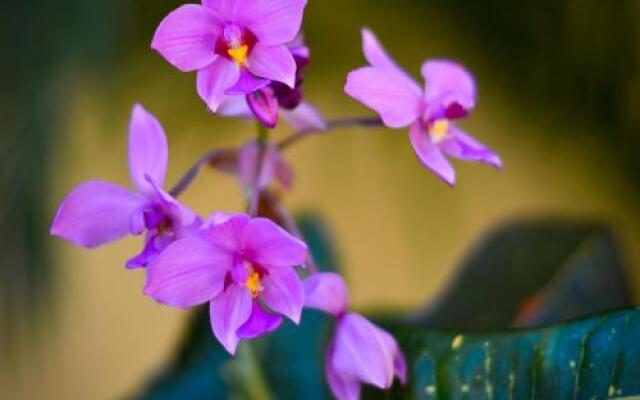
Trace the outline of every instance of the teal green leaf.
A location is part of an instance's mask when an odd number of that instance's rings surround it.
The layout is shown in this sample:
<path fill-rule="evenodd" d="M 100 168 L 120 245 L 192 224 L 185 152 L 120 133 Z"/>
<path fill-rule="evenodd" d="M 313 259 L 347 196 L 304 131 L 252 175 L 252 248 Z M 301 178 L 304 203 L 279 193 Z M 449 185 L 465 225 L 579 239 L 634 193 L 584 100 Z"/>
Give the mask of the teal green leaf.
<path fill-rule="evenodd" d="M 390 323 L 385 327 L 394 333 L 407 357 L 410 367 L 409 384 L 404 388 L 395 387 L 393 392 L 384 393 L 368 389 L 364 398 L 445 399 L 602 399 L 640 395 L 640 309 L 630 309 L 595 316 L 535 330 L 516 330 L 504 333 L 468 334 L 444 333 Z"/>
<path fill-rule="evenodd" d="M 478 243 L 465 259 L 450 283 L 436 301 L 418 316 L 417 320 L 425 327 L 457 331 L 481 331 L 506 329 L 516 323 L 521 326 L 538 326 L 562 321 L 599 312 L 631 306 L 631 296 L 617 241 L 609 229 L 599 224 L 557 219 L 516 221 L 495 230 Z"/>

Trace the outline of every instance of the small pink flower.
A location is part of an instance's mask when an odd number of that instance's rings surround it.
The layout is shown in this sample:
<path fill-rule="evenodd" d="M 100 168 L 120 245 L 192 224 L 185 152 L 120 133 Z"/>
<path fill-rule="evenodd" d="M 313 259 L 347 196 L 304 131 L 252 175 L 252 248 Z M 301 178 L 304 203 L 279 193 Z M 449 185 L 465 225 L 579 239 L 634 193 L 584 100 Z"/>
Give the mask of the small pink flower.
<path fill-rule="evenodd" d="M 228 351 L 233 355 L 240 340 L 250 339 L 270 332 L 277 328 L 282 321 L 281 313 L 295 323 L 299 323 L 303 305 L 303 287 L 293 267 L 303 265 L 308 249 L 303 242 L 287 233 L 270 220 L 263 218 L 252 218 L 244 214 L 226 214 L 218 213 L 204 223 L 200 237 L 190 237 L 174 242 L 150 265 L 144 293 L 162 304 L 186 309 L 209 301 L 212 330 L 215 336 Z"/>
<path fill-rule="evenodd" d="M 329 345 L 325 361 L 325 371 L 330 388 L 338 400 L 358 400 L 360 396 L 361 384 L 366 383 L 382 389 L 389 389 L 396 375 L 404 385 L 406 378 L 406 362 L 395 340 L 390 334 L 373 324 L 361 315 L 347 312 L 348 295 L 346 285 L 340 275 L 333 273 L 316 273 L 304 281 L 305 299 L 305 307 L 322 310 L 337 318 L 334 335 Z"/>
<path fill-rule="evenodd" d="M 455 172 L 445 155 L 463 160 L 482 162 L 498 168 L 502 168 L 502 162 L 499 156 L 457 127 L 454 121 L 467 115 L 475 107 L 476 95 L 475 82 L 470 74 L 459 64 L 444 60 L 428 60 L 422 66 L 421 71 L 426 83 L 425 89 L 421 89 L 417 82 L 394 62 L 387 54 L 371 31 L 363 28 L 363 52 L 370 65 L 351 72 L 348 76 L 345 92 L 357 100 L 379 113 L 385 125 L 392 128 L 410 127 L 410 140 L 421 162 L 449 185 L 455 185 Z"/>
<path fill-rule="evenodd" d="M 129 130 L 129 168 L 131 178 L 138 191 L 133 192 L 112 183 L 103 181 L 89 181 L 81 184 L 71 191 L 60 205 L 49 232 L 81 246 L 91 248 L 119 239 L 129 234 L 138 235 L 147 230 L 147 237 L 145 247 L 141 253 L 127 262 L 127 267 L 134 268 L 146 266 L 164 248 L 173 241 L 190 233 L 200 222 L 199 217 L 191 210 L 181 204 L 162 189 L 166 173 L 168 157 L 167 141 L 163 128 L 154 116 L 149 113 L 140 105 L 134 105 Z"/>
<path fill-rule="evenodd" d="M 198 94 L 215 113 L 224 99 L 231 95 L 245 95 L 265 87 L 273 81 L 280 82 L 291 88 L 295 87 L 296 63 L 292 54 L 285 44 L 294 39 L 301 26 L 306 0 L 202 0 L 202 5 L 191 4 L 183 5 L 168 15 L 160 24 L 153 39 L 152 48 L 156 50 L 175 67 L 184 72 L 198 71 L 197 82 Z"/>

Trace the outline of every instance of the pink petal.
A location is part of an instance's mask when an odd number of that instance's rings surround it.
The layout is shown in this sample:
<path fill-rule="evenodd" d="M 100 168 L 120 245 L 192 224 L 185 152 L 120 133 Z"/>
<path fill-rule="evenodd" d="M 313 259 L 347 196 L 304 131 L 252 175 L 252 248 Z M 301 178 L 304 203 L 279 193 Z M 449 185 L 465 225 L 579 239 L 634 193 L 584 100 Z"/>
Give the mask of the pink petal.
<path fill-rule="evenodd" d="M 425 79 L 426 83 L 426 92 L 425 99 L 427 103 L 427 111 L 431 119 L 444 118 L 457 118 L 465 116 L 475 105 L 476 97 L 476 89 L 474 80 L 470 73 L 462 66 L 454 62 L 443 60 L 429 60 L 422 65 L 421 72 Z"/>
<path fill-rule="evenodd" d="M 271 332 L 277 329 L 283 321 L 282 317 L 276 314 L 269 313 L 263 310 L 258 301 L 254 300 L 253 303 L 251 315 L 247 322 L 244 323 L 239 329 L 237 333 L 238 337 L 242 339 L 252 339 Z"/>
<path fill-rule="evenodd" d="M 281 154 L 275 145 L 273 148 L 275 153 L 272 157 L 273 157 L 274 169 L 274 173 L 275 177 L 282 187 L 286 189 L 291 189 L 293 186 L 295 175 L 293 168 Z"/>
<path fill-rule="evenodd" d="M 502 161 L 498 154 L 497 154 L 475 139 L 456 127 L 453 126 L 449 128 L 451 138 L 444 141 L 440 144 L 441 149 L 448 155 L 462 160 L 483 162 L 496 168 L 502 168 Z"/>
<path fill-rule="evenodd" d="M 303 284 L 305 296 L 304 306 L 307 307 L 321 310 L 338 317 L 346 311 L 348 300 L 348 290 L 342 277 L 336 273 L 326 272 L 324 273 L 317 273 L 312 275 L 305 280 Z"/>
<path fill-rule="evenodd" d="M 280 113 L 283 119 L 297 131 L 302 132 L 312 132 L 323 131 L 327 129 L 327 122 L 315 107 L 309 103 L 302 101 L 295 109 L 291 110 L 281 109 Z"/>
<path fill-rule="evenodd" d="M 167 167 L 168 157 L 168 151 L 167 138 L 161 125 L 155 117 L 143 108 L 140 104 L 136 104 L 133 109 L 129 129 L 129 166 L 131 178 L 136 187 L 142 192 L 148 193 L 151 189 L 145 176 L 148 175 L 161 186 L 163 186 Z"/>
<path fill-rule="evenodd" d="M 296 76 L 296 63 L 291 53 L 284 45 L 268 46 L 259 41 L 253 48 L 249 56 L 248 63 L 248 68 L 250 72 L 259 77 L 283 83 L 291 88 L 294 88 Z M 266 4 L 268 2 L 261 2 Z"/>
<path fill-rule="evenodd" d="M 394 371 L 395 375 L 400 381 L 402 385 L 405 385 L 407 381 L 407 369 L 406 360 L 402 352 L 401 352 L 394 339 L 392 338 L 393 342 L 393 346 L 395 353 L 393 362 L 394 364 Z"/>
<path fill-rule="evenodd" d="M 252 309 L 252 297 L 250 292 L 243 287 L 235 285 L 230 285 L 227 289 L 211 301 L 210 306 L 210 314 L 211 324 L 213 332 L 216 337 L 229 353 L 234 354 L 240 339 L 237 334 L 239 328 L 249 319 Z"/>
<path fill-rule="evenodd" d="M 214 62 L 205 68 L 198 71 L 197 80 L 197 90 L 199 95 L 206 103 L 211 110 L 215 112 L 226 97 L 225 91 L 231 87 L 239 80 L 240 74 L 239 68 L 231 61 L 223 57 L 217 57 Z"/>
<path fill-rule="evenodd" d="M 215 43 L 221 31 L 220 22 L 215 13 L 204 7 L 193 4 L 187 4 L 178 8 L 165 17 L 155 32 L 151 47 L 160 53 L 167 61 L 180 70 L 186 72 L 200 69 L 212 63 L 215 59 Z"/>
<path fill-rule="evenodd" d="M 264 79 L 258 78 L 254 76 L 250 73 L 245 70 L 241 70 L 240 77 L 238 81 L 231 87 L 225 91 L 225 95 L 247 95 L 253 92 L 261 89 L 269 85 L 271 81 Z"/>
<path fill-rule="evenodd" d="M 371 66 L 377 69 L 388 71 L 394 75 L 396 79 L 404 81 L 403 85 L 407 87 L 412 87 L 412 90 L 417 93 L 421 93 L 421 90 L 418 84 L 414 79 L 395 63 L 395 61 L 390 57 L 373 32 L 366 28 L 362 28 L 362 46 L 365 57 Z"/>
<path fill-rule="evenodd" d="M 229 256 L 221 253 L 209 244 L 201 239 L 181 239 L 169 245 L 155 260 L 148 268 L 147 280 L 144 293 L 162 304 L 182 308 L 189 308 L 209 301 L 220 293 L 224 287 L 225 277 L 231 266 L 231 260 Z"/>
<path fill-rule="evenodd" d="M 243 246 L 243 234 L 250 220 L 249 216 L 245 214 L 225 214 L 217 213 L 208 221 L 208 225 L 204 230 L 203 235 L 211 244 L 228 253 L 236 253 L 242 250 Z"/>
<path fill-rule="evenodd" d="M 277 45 L 286 43 L 294 39 L 301 27 L 306 0 L 237 0 L 237 22 L 249 28 L 258 38 L 260 42 L 266 45 Z"/>
<path fill-rule="evenodd" d="M 397 346 L 394 339 L 386 332 L 376 326 L 363 317 L 357 314 L 348 314 L 341 318 L 336 329 L 333 356 L 331 362 L 337 373 L 341 375 L 355 377 L 362 381 L 384 389 L 389 388 L 392 383 L 395 371 L 394 360 L 397 352 Z"/>
<path fill-rule="evenodd" d="M 130 233 L 131 219 L 137 209 L 143 206 L 145 201 L 142 197 L 114 184 L 103 181 L 89 181 L 79 185 L 70 192 L 60 205 L 49 232 L 63 238 L 80 246 L 91 248 L 120 238 Z"/>
<path fill-rule="evenodd" d="M 202 0 L 202 5 L 208 8 L 216 14 L 220 20 L 224 21 L 235 20 L 238 11 L 243 11 L 237 7 L 242 4 L 237 0 Z"/>
<path fill-rule="evenodd" d="M 305 263 L 307 252 L 307 245 L 299 239 L 293 236 L 268 219 L 264 218 L 254 218 L 247 225 L 243 233 L 243 241 L 245 249 L 245 253 L 249 261 L 264 267 L 285 267 L 301 265 Z"/>
<path fill-rule="evenodd" d="M 337 400 L 360 400 L 361 385 L 360 381 L 352 377 L 341 374 L 333 368 L 332 361 L 332 346 L 331 344 L 325 364 L 325 372 L 328 384 L 333 394 Z"/>
<path fill-rule="evenodd" d="M 250 192 L 255 186 L 258 150 L 258 146 L 255 140 L 251 140 L 241 147 L 238 156 L 238 177 L 244 189 Z M 274 174 L 274 156 L 277 151 L 273 145 L 269 145 L 266 150 L 265 159 L 261 170 L 261 174 L 258 181 L 258 188 L 263 189 L 270 184 Z"/>
<path fill-rule="evenodd" d="M 192 210 L 181 203 L 168 193 L 161 188 L 154 180 L 147 176 L 147 182 L 153 190 L 154 196 L 154 200 L 160 204 L 163 210 L 164 214 L 170 217 L 174 225 L 174 230 L 180 229 L 187 226 L 191 225 L 199 219 L 198 215 Z"/>
<path fill-rule="evenodd" d="M 423 103 L 422 95 L 418 89 L 412 85 L 407 84 L 407 80 L 400 75 L 391 73 L 387 70 L 369 67 L 364 67 L 351 72 L 348 76 L 345 91 L 349 95 L 379 113 L 386 126 L 393 128 L 405 127 L 416 120 L 421 115 Z"/>
<path fill-rule="evenodd" d="M 259 122 L 260 122 L 268 128 L 274 129 L 277 124 L 278 118 L 278 101 L 274 94 L 274 90 L 269 87 L 265 87 L 263 88 L 252 92 L 247 95 L 247 102 L 251 110 Z"/>
<path fill-rule="evenodd" d="M 228 96 L 220 105 L 217 111 L 218 115 L 231 117 L 248 118 L 253 118 L 253 114 L 248 106 L 245 95 L 236 95 L 234 96 Z"/>
<path fill-rule="evenodd" d="M 261 298 L 268 307 L 277 312 L 284 315 L 297 324 L 299 323 L 302 311 L 304 299 L 304 293 L 300 279 L 292 267 L 270 269 L 268 274 L 263 278 L 262 283 L 265 289 L 260 294 Z"/>
<path fill-rule="evenodd" d="M 455 172 L 451 165 L 442 152 L 431 140 L 431 139 L 420 123 L 414 123 L 411 128 L 409 137 L 413 147 L 418 157 L 424 166 L 433 172 L 446 183 L 452 187 L 455 183 Z"/>

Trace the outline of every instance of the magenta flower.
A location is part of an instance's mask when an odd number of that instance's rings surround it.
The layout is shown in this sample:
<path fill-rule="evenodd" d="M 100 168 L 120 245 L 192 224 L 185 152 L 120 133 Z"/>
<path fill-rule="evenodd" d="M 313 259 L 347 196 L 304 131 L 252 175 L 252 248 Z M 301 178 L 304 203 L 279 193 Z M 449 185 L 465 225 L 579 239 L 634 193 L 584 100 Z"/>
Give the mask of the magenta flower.
<path fill-rule="evenodd" d="M 182 205 L 161 188 L 164 182 L 168 157 L 167 141 L 163 128 L 154 116 L 149 113 L 140 105 L 134 105 L 129 130 L 129 168 L 131 178 L 138 191 L 133 192 L 114 184 L 103 181 L 89 181 L 81 184 L 71 191 L 60 205 L 49 232 L 82 247 L 92 248 L 121 238 L 129 234 L 138 235 L 147 230 L 147 237 L 145 247 L 141 253 L 127 262 L 129 268 L 143 267 L 171 242 L 188 234 L 200 222 L 198 217 L 193 211 Z"/>
<path fill-rule="evenodd" d="M 148 270 L 147 283 L 144 290 L 145 294 L 166 305 L 182 308 L 188 308 L 210 301 L 211 324 L 214 335 L 230 353 L 234 354 L 239 341 L 254 338 L 276 329 L 282 321 L 281 314 L 289 318 L 295 323 L 299 323 L 303 302 L 303 290 L 302 285 L 293 267 L 304 263 L 307 252 L 307 245 L 283 230 L 270 220 L 263 218 L 252 218 L 247 215 L 215 214 L 203 227 L 200 237 L 190 237 L 175 242 L 165 249 Z"/>
<path fill-rule="evenodd" d="M 175 67 L 184 72 L 198 71 L 197 84 L 198 93 L 212 111 L 216 112 L 222 101 L 229 95 L 245 95 L 265 87 L 273 81 L 281 82 L 291 88 L 295 87 L 296 62 L 285 44 L 293 40 L 301 26 L 306 0 L 202 0 L 202 5 L 190 4 L 181 6 L 168 15 L 160 24 L 153 39 L 152 48 L 156 50 Z"/>
<path fill-rule="evenodd" d="M 305 295 L 305 307 L 319 309 L 337 317 L 335 332 L 328 349 L 325 362 L 325 371 L 330 388 L 338 400 L 359 400 L 362 382 L 383 389 L 390 388 L 396 375 L 404 385 L 406 378 L 406 362 L 394 338 L 359 314 L 347 313 L 348 292 L 344 281 L 340 275 L 333 273 L 318 273 L 307 278 L 304 283 Z"/>
<path fill-rule="evenodd" d="M 410 140 L 421 162 L 449 185 L 455 185 L 455 172 L 445 156 L 471 161 L 482 162 L 498 168 L 502 168 L 502 162 L 499 156 L 457 127 L 454 121 L 467 115 L 475 107 L 476 89 L 472 76 L 459 64 L 443 60 L 428 60 L 422 66 L 421 71 L 427 85 L 424 90 L 403 70 L 389 57 L 372 32 L 363 28 L 363 52 L 370 66 L 358 69 L 349 73 L 345 89 L 346 93 L 379 113 L 385 125 L 392 128 L 400 128 L 410 126 Z"/>
<path fill-rule="evenodd" d="M 302 132 L 309 131 L 324 131 L 327 127 L 327 123 L 317 109 L 303 99 L 302 86 L 304 82 L 304 70 L 309 63 L 310 57 L 310 50 L 303 44 L 302 35 L 298 35 L 295 40 L 287 45 L 296 62 L 296 78 L 294 87 L 292 88 L 279 82 L 273 81 L 267 86 L 245 96 L 229 96 L 220 106 L 218 111 L 221 115 L 233 117 L 250 118 L 254 117 L 268 128 L 275 128 L 280 116 L 295 129 Z"/>

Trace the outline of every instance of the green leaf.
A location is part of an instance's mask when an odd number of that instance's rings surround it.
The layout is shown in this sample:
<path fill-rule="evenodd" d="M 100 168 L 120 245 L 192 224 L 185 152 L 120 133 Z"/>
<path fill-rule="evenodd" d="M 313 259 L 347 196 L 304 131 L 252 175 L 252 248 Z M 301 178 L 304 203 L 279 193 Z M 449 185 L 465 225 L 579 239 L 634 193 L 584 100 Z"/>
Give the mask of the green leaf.
<path fill-rule="evenodd" d="M 402 389 L 396 386 L 393 392 L 384 393 L 368 389 L 364 398 L 443 399 L 602 399 L 640 394 L 640 309 L 630 309 L 591 317 L 537 330 L 517 330 L 505 333 L 467 334 L 444 333 L 390 323 L 386 326 L 397 338 L 408 359 L 410 376 L 408 386 Z"/>
<path fill-rule="evenodd" d="M 479 243 L 460 266 L 459 271 L 438 300 L 416 319 L 425 327 L 459 331 L 481 331 L 505 329 L 516 323 L 521 326 L 536 326 L 558 322 L 598 312 L 631 306 L 631 299 L 617 243 L 611 232 L 601 225 L 560 220 L 531 220 L 515 222 L 496 230 Z"/>

